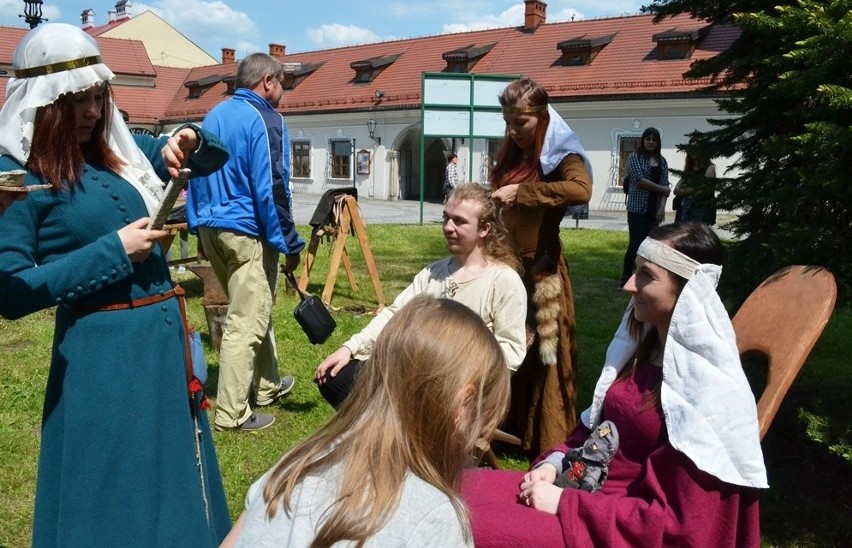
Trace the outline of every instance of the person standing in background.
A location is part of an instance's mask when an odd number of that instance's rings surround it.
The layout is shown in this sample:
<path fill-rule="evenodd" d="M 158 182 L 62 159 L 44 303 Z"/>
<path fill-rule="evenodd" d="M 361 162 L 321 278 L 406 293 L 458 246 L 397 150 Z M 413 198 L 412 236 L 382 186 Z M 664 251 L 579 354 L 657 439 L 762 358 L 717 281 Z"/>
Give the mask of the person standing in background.
<path fill-rule="evenodd" d="M 274 421 L 274 415 L 254 413 L 248 399 L 253 386 L 258 406 L 269 406 L 291 391 L 294 383 L 293 376 L 279 376 L 277 352 L 271 317 L 273 300 L 277 284 L 279 252 L 286 255 L 285 270 L 292 271 L 299 265 L 299 254 L 306 244 L 297 232 L 291 211 L 289 141 L 284 119 L 276 110 L 283 93 L 281 63 L 269 55 L 254 53 L 239 63 L 236 79 L 237 89 L 233 97 L 217 105 L 204 119 L 203 128 L 223 139 L 232 154 L 224 168 L 212 175 L 190 183 L 187 195 L 187 219 L 190 231 L 198 234 L 201 245 L 230 301 L 223 328 L 215 421 L 215 428 L 254 431 L 269 427 Z"/>
<path fill-rule="evenodd" d="M 684 222 L 693 221 L 713 225 L 716 221 L 716 214 L 714 190 L 714 180 L 716 176 L 716 166 L 698 149 L 699 145 L 698 140 L 694 137 L 689 140 L 683 174 L 673 191 L 673 195 L 680 198 L 680 204 L 676 213 L 676 222 Z"/>
<path fill-rule="evenodd" d="M 592 180 L 590 163 L 576 134 L 549 104 L 547 92 L 533 80 L 523 79 L 509 84 L 499 98 L 506 124 L 506 133 L 490 177 L 493 199 L 502 209 L 502 219 L 520 255 L 524 269 L 523 280 L 528 297 L 527 328 L 528 349 L 525 359 L 512 379 L 512 402 L 505 429 L 521 438 L 525 450 L 532 454 L 562 441 L 575 423 L 577 360 L 573 295 L 568 266 L 560 239 L 560 225 L 568 206 L 586 203 L 591 198 Z"/>
<path fill-rule="evenodd" d="M 451 192 L 458 184 L 458 155 L 452 152 L 447 159 L 447 165 L 445 171 L 445 175 L 443 187 L 444 198 L 444 202 L 446 202 Z"/>
<path fill-rule="evenodd" d="M 665 200 L 671 192 L 668 179 L 668 165 L 661 153 L 661 139 L 659 130 L 651 126 L 643 131 L 635 152 L 631 153 L 628 159 L 627 182 L 628 192 L 627 203 L 629 238 L 628 246 L 624 257 L 621 283 L 622 287 L 633 273 L 635 262 L 636 251 L 641 243 L 647 237 L 651 230 L 660 224 L 664 218 L 665 208 Z"/>

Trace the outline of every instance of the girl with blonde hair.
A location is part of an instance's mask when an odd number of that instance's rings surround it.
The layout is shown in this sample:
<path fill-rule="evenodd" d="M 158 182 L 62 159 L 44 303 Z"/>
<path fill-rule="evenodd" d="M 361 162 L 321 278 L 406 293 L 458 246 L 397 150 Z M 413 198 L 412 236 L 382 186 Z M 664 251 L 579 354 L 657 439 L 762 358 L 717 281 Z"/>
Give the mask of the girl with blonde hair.
<path fill-rule="evenodd" d="M 347 541 L 358 546 L 443 545 L 449 546 L 472 545 L 466 510 L 458 495 L 462 469 L 474 450 L 475 440 L 491 434 L 506 411 L 509 391 L 509 374 L 501 348 L 481 319 L 466 306 L 450 300 L 419 295 L 394 315 L 377 340 L 375 350 L 358 377 L 353 391 L 329 423 L 296 447 L 248 490 L 246 509 L 224 544 L 228 546 L 327 546 Z"/>

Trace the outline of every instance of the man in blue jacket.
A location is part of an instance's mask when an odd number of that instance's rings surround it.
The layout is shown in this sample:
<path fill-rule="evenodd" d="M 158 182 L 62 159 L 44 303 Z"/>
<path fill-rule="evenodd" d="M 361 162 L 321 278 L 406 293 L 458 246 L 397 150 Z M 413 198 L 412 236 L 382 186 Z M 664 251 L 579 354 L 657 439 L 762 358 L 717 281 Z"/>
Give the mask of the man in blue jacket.
<path fill-rule="evenodd" d="M 284 268 L 291 272 L 299 265 L 299 255 L 305 244 L 296 230 L 291 210 L 289 144 L 287 129 L 282 116 L 276 110 L 283 93 L 281 81 L 283 74 L 281 63 L 268 55 L 255 52 L 239 63 L 236 80 L 237 90 L 232 98 L 217 105 L 204 119 L 203 127 L 229 145 L 230 158 L 223 168 L 210 176 L 192 180 L 187 195 L 186 212 L 190 231 L 198 234 L 201 245 L 230 301 L 222 335 L 215 425 L 216 429 L 260 430 L 274 423 L 274 415 L 254 413 L 249 403 L 249 394 L 254 384 L 257 406 L 269 406 L 292 389 L 294 379 L 290 376 L 280 377 L 271 316 L 273 299 L 277 282 L 279 252 L 286 256 Z"/>

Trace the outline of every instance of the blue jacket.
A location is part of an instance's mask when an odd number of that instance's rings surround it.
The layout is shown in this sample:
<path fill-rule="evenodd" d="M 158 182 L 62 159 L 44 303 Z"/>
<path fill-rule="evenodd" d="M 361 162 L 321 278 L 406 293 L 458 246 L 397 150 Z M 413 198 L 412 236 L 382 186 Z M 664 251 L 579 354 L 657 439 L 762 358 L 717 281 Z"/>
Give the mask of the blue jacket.
<path fill-rule="evenodd" d="M 240 233 L 263 240 L 286 255 L 298 254 L 306 245 L 297 232 L 292 214 L 289 184 L 289 140 L 286 125 L 282 117 L 269 102 L 250 90 L 239 88 L 231 100 L 226 100 L 212 109 L 203 121 L 203 128 L 220 138 L 229 148 L 230 158 L 222 169 L 206 177 L 190 180 L 186 211 L 190 232 L 197 233 L 198 227 L 218 228 Z"/>

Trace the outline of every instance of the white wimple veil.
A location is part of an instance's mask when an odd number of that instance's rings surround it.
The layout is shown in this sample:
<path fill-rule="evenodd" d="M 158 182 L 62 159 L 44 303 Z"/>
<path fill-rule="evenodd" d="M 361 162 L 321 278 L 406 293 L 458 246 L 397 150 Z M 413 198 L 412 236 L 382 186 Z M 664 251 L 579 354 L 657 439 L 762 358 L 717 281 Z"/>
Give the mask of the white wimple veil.
<path fill-rule="evenodd" d="M 53 103 L 62 95 L 86 90 L 101 82 L 108 82 L 115 76 L 103 62 L 95 40 L 79 28 L 69 24 L 54 23 L 41 25 L 27 33 L 15 49 L 13 56 L 13 66 L 15 77 L 10 79 L 7 86 L 6 101 L 0 114 L 0 154 L 10 155 L 24 166 L 29 157 L 37 108 Z M 113 102 L 108 145 L 125 163 L 119 174 L 139 192 L 149 213 L 154 211 L 162 193 L 163 185 L 146 157 L 140 151 Z"/>
<path fill-rule="evenodd" d="M 636 254 L 688 280 L 675 305 L 663 353 L 663 378 L 661 390 L 661 402 L 670 443 L 677 450 L 685 454 L 700 469 L 727 483 L 758 488 L 768 487 L 760 441 L 755 400 L 741 366 L 733 327 L 715 289 L 722 269 L 717 265 L 699 263 L 659 241 L 647 237 Z M 592 428 L 600 423 L 603 400 L 618 373 L 635 353 L 639 343 L 629 336 L 627 322 L 632 310 L 632 300 L 616 334 L 607 351 L 605 365 L 595 388 L 591 407 L 582 413 L 581 418 L 586 427 Z"/>

